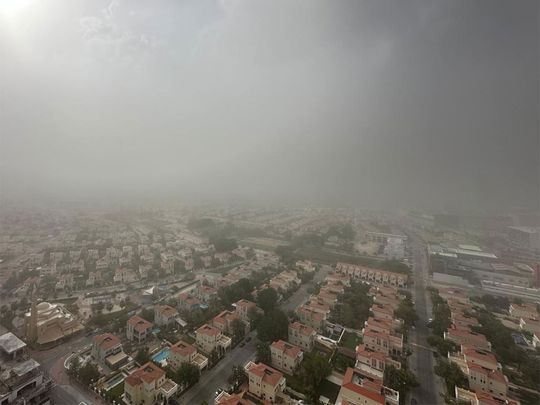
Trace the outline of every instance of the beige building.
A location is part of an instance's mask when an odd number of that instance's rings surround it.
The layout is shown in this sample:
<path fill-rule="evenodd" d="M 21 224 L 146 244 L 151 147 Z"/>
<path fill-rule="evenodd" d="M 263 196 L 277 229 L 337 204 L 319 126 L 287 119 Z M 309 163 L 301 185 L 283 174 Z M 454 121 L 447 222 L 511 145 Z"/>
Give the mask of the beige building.
<path fill-rule="evenodd" d="M 308 352 L 312 350 L 316 334 L 315 330 L 311 327 L 298 322 L 293 323 L 289 324 L 288 331 L 288 339 L 292 344 L 297 346 Z"/>
<path fill-rule="evenodd" d="M 156 305 L 154 308 L 154 323 L 161 327 L 167 327 L 175 324 L 176 317 L 179 315 L 178 311 L 174 308 L 168 305 Z"/>
<path fill-rule="evenodd" d="M 172 381 L 166 378 L 164 371 L 152 362 L 148 362 L 128 376 L 126 378 L 124 382 L 124 394 L 123 398 L 126 403 L 130 405 L 153 405 L 171 397 L 177 392 L 178 386 Z"/>
<path fill-rule="evenodd" d="M 258 310 L 256 311 L 262 312 L 262 310 L 253 302 L 243 299 L 238 301 L 234 304 L 235 306 L 235 314 L 242 320 L 249 323 L 250 321 L 249 315 L 251 311 Z"/>
<path fill-rule="evenodd" d="M 336 400 L 336 405 L 399 405 L 399 392 L 383 386 L 381 381 L 372 379 L 362 374 L 359 370 L 352 368 L 347 368 L 342 383 L 338 396 Z"/>
<path fill-rule="evenodd" d="M 127 362 L 128 357 L 123 351 L 122 345 L 119 338 L 114 335 L 109 333 L 106 333 L 93 337 L 91 356 L 99 363 L 112 369 L 116 369 Z"/>
<path fill-rule="evenodd" d="M 475 405 L 521 405 L 520 401 L 512 399 L 501 399 L 487 393 L 479 391 L 475 392 L 460 388 L 456 386 L 455 389 L 455 395 L 456 399 L 460 404 Z"/>
<path fill-rule="evenodd" d="M 520 304 L 512 303 L 509 307 L 509 312 L 511 316 L 517 319 L 522 318 L 534 319 L 538 319 L 539 315 L 537 309 L 536 304 L 530 303 L 526 303 Z"/>
<path fill-rule="evenodd" d="M 274 342 L 270 345 L 271 357 L 271 363 L 272 367 L 285 372 L 289 374 L 293 374 L 300 364 L 303 359 L 303 351 L 298 347 L 290 344 L 281 340 Z"/>
<path fill-rule="evenodd" d="M 358 345 L 356 349 L 356 368 L 363 369 L 363 366 L 366 366 L 380 372 L 384 372 L 385 368 L 391 365 L 397 369 L 401 369 L 401 363 L 392 359 L 390 356 L 382 352 L 372 350 L 368 349 L 365 345 Z"/>
<path fill-rule="evenodd" d="M 215 349 L 220 353 L 224 352 L 230 348 L 232 342 L 230 338 L 224 335 L 218 328 L 205 324 L 196 330 L 196 344 L 204 353 L 209 354 Z"/>
<path fill-rule="evenodd" d="M 25 314 L 26 335 L 29 341 L 34 343 L 41 347 L 48 347 L 56 345 L 60 343 L 74 334 L 84 330 L 83 326 L 66 308 L 59 304 L 51 304 L 47 302 L 42 302 L 36 305 L 34 301 L 30 312 Z"/>
<path fill-rule="evenodd" d="M 249 362 L 245 367 L 249 382 L 249 392 L 259 398 L 273 403 L 277 403 L 277 399 L 282 395 L 286 385 L 286 381 L 282 373 L 262 363 L 257 363 Z"/>
<path fill-rule="evenodd" d="M 196 365 L 199 369 L 201 371 L 208 366 L 208 359 L 197 351 L 196 347 L 182 341 L 180 341 L 170 347 L 170 354 L 167 360 L 167 362 L 174 370 L 180 367 L 182 363 L 188 363 Z"/>
<path fill-rule="evenodd" d="M 150 336 L 153 325 L 152 323 L 148 321 L 137 315 L 136 315 L 127 320 L 126 335 L 128 340 L 132 341 L 136 341 L 139 343 L 144 342 Z"/>
<path fill-rule="evenodd" d="M 235 320 L 241 321 L 244 326 L 246 334 L 249 330 L 249 325 L 241 320 L 236 314 L 237 313 L 225 310 L 219 314 L 215 317 L 214 317 L 212 321 L 212 325 L 217 328 L 223 333 L 227 333 L 232 335 L 233 331 L 232 325 Z"/>
<path fill-rule="evenodd" d="M 323 331 L 325 325 L 326 317 L 325 315 L 309 307 L 310 306 L 303 305 L 297 309 L 297 313 L 299 317 L 300 322 L 315 329 L 316 331 L 321 332 Z"/>
<path fill-rule="evenodd" d="M 480 349 L 487 350 L 491 350 L 491 345 L 484 335 L 479 333 L 473 332 L 465 328 L 456 328 L 454 327 L 447 330 L 444 334 L 444 338 L 453 342 L 459 345 L 474 347 Z"/>

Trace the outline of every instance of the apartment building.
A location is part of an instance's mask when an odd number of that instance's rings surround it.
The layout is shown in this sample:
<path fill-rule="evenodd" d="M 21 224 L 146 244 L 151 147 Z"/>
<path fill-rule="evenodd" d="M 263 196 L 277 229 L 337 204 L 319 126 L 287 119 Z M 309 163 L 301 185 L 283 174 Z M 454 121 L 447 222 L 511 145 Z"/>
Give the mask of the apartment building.
<path fill-rule="evenodd" d="M 312 350 L 314 344 L 314 340 L 316 335 L 316 331 L 311 327 L 298 322 L 293 323 L 289 324 L 288 331 L 288 339 L 292 344 L 297 346 L 308 352 Z"/>
<path fill-rule="evenodd" d="M 303 359 L 303 351 L 298 347 L 281 340 L 278 341 L 274 342 L 270 345 L 271 357 L 271 363 L 272 367 L 285 372 L 292 375 Z"/>
<path fill-rule="evenodd" d="M 196 365 L 201 371 L 208 366 L 208 360 L 205 356 L 198 352 L 196 347 L 187 343 L 183 341 L 179 341 L 170 348 L 170 354 L 166 362 L 174 369 L 178 369 L 182 363 L 188 363 Z"/>
<path fill-rule="evenodd" d="M 128 356 L 124 353 L 120 339 L 116 336 L 110 333 L 106 333 L 93 337 L 91 356 L 100 364 L 104 365 L 114 370 L 127 362 Z"/>
<path fill-rule="evenodd" d="M 168 305 L 156 305 L 154 308 L 154 323 L 161 327 L 167 327 L 175 324 L 177 316 L 179 315 L 178 311 L 174 308 Z"/>
<path fill-rule="evenodd" d="M 382 385 L 381 381 L 374 380 L 362 374 L 359 370 L 352 368 L 347 368 L 342 383 L 335 405 L 399 405 L 399 392 L 386 387 Z"/>
<path fill-rule="evenodd" d="M 262 363 L 256 363 L 250 362 L 245 366 L 245 370 L 248 376 L 249 386 L 249 392 L 262 400 L 270 401 L 272 403 L 276 403 L 278 398 L 282 395 L 286 385 L 286 381 L 282 373 Z"/>
<path fill-rule="evenodd" d="M 205 324 L 196 330 L 196 345 L 205 353 L 209 354 L 215 349 L 221 353 L 225 352 L 231 346 L 232 340 L 228 337 L 223 334 L 221 330 L 215 327 Z"/>
<path fill-rule="evenodd" d="M 125 378 L 124 383 L 124 401 L 129 405 L 153 405 L 170 398 L 177 392 L 178 386 L 172 381 L 166 378 L 165 371 L 160 368 L 152 362 L 148 362 Z"/>
<path fill-rule="evenodd" d="M 151 331 L 154 325 L 150 322 L 137 315 L 133 316 L 127 321 L 126 334 L 127 339 L 131 341 L 136 341 L 139 343 L 145 342 L 150 335 L 151 335 Z"/>

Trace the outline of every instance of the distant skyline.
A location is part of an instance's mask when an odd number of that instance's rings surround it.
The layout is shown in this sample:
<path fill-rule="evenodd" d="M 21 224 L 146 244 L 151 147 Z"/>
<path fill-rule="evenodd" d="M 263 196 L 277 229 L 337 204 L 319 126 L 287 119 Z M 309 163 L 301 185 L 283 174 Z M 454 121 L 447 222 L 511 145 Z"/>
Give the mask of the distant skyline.
<path fill-rule="evenodd" d="M 0 199 L 109 201 L 174 199 L 259 202 L 277 204 L 313 204 L 383 208 L 414 207 L 438 210 L 505 210 L 514 207 L 537 209 L 540 205 L 540 107 L 539 2 L 535 0 L 494 0 L 312 1 L 193 0 L 135 1 L 69 0 L 3 0 L 0 7 Z"/>

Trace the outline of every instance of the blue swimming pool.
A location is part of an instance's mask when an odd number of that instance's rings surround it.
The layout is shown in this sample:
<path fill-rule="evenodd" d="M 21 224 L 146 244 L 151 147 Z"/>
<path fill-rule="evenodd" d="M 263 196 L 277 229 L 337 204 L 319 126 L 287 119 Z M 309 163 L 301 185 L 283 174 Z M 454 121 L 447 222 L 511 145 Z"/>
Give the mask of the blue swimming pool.
<path fill-rule="evenodd" d="M 156 362 L 161 364 L 165 362 L 169 356 L 170 354 L 170 349 L 167 347 L 163 349 L 159 351 L 159 352 L 152 356 L 152 360 L 153 360 Z"/>

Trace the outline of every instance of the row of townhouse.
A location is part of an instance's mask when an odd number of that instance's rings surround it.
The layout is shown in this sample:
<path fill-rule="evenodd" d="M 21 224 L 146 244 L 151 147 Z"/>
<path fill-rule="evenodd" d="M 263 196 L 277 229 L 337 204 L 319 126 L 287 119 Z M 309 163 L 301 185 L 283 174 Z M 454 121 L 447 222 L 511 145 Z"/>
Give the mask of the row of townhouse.
<path fill-rule="evenodd" d="M 399 405 L 399 392 L 384 386 L 382 380 L 366 374 L 355 368 L 347 368 L 341 386 L 338 396 L 335 403 L 337 405 Z"/>
<path fill-rule="evenodd" d="M 374 302 L 369 310 L 372 314 L 365 323 L 362 333 L 363 337 L 364 348 L 371 351 L 383 353 L 385 356 L 394 355 L 401 355 L 404 350 L 403 334 L 396 332 L 404 323 L 400 320 L 395 318 L 394 313 L 403 297 L 398 292 L 396 288 L 392 288 L 381 286 L 373 286 L 370 290 Z"/>
<path fill-rule="evenodd" d="M 537 307 L 536 303 L 523 303 L 519 304 L 515 303 L 511 303 L 509 307 L 509 312 L 510 316 L 518 321 L 520 330 L 528 332 L 533 334 L 533 344 L 536 347 L 537 340 L 540 335 L 540 316 Z"/>
<path fill-rule="evenodd" d="M 336 266 L 336 272 L 340 274 L 349 276 L 353 279 L 371 282 L 377 284 L 390 285 L 398 287 L 406 287 L 408 280 L 408 276 L 405 274 L 386 271 L 379 269 L 358 265 L 338 262 Z"/>
<path fill-rule="evenodd" d="M 518 405 L 519 401 L 508 398 L 508 378 L 503 374 L 501 365 L 497 360 L 496 356 L 491 352 L 491 344 L 484 335 L 476 332 L 472 328 L 478 325 L 478 321 L 474 316 L 474 308 L 466 294 L 459 289 L 447 288 L 441 288 L 438 293 L 447 303 L 450 309 L 452 324 L 444 334 L 444 338 L 458 344 L 461 350 L 456 353 L 448 353 L 448 360 L 458 365 L 468 380 L 469 390 L 457 388 L 455 393 L 457 400 L 467 403 L 480 405 L 493 403 Z"/>
<path fill-rule="evenodd" d="M 295 288 L 301 284 L 301 280 L 298 277 L 296 271 L 287 270 L 289 271 L 284 271 L 273 277 L 269 282 L 269 286 L 273 288 L 279 292 L 286 292 L 291 290 Z"/>

